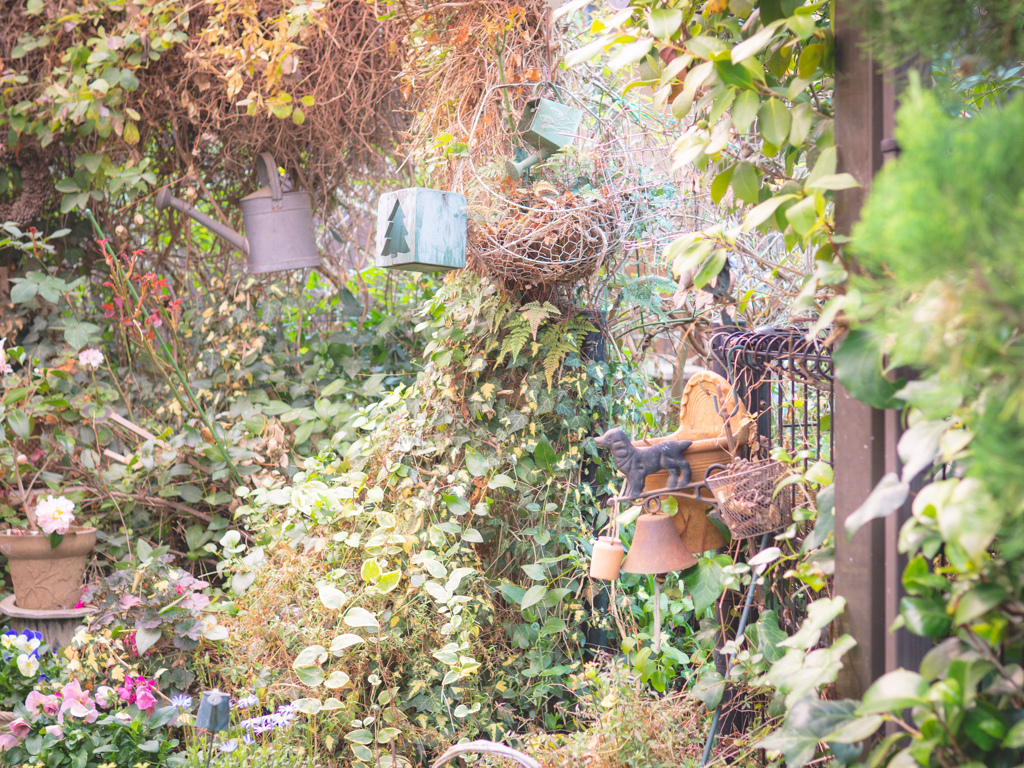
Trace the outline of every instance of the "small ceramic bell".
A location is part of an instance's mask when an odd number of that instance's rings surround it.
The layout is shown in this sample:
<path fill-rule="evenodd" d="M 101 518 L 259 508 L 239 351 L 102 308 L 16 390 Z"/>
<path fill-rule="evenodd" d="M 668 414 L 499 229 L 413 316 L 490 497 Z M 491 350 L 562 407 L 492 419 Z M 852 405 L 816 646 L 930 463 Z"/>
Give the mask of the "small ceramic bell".
<path fill-rule="evenodd" d="M 622 561 L 625 553 L 623 545 L 617 537 L 611 536 L 600 536 L 594 544 L 592 554 L 590 573 L 591 578 L 611 581 L 618 578 Z"/>

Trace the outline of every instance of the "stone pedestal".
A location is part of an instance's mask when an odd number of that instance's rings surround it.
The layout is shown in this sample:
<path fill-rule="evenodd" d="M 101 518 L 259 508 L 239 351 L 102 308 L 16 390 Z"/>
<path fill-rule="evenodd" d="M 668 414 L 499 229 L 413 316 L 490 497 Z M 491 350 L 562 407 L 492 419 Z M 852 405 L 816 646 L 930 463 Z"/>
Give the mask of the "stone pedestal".
<path fill-rule="evenodd" d="M 37 610 L 21 608 L 15 605 L 15 596 L 11 595 L 0 602 L 0 612 L 8 617 L 8 622 L 12 628 L 18 631 L 30 629 L 41 633 L 46 644 L 55 652 L 69 644 L 71 639 L 86 617 L 95 611 L 94 608 Z"/>

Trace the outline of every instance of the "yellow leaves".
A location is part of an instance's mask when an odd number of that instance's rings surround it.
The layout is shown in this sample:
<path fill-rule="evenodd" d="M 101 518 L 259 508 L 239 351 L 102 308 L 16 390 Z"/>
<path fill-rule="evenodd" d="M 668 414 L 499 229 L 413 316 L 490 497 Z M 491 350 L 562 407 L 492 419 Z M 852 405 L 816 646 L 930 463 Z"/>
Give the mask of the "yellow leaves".
<path fill-rule="evenodd" d="M 496 386 L 489 382 L 482 385 L 479 389 L 480 395 L 486 400 L 492 399 L 495 393 Z"/>

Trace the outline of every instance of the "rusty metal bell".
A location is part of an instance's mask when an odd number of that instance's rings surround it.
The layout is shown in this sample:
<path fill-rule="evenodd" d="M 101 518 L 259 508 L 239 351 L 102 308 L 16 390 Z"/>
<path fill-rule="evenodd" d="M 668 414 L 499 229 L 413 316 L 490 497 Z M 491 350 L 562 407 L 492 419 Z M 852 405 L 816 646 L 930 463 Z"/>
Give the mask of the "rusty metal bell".
<path fill-rule="evenodd" d="M 628 573 L 643 574 L 662 574 L 686 569 L 696 564 L 697 560 L 685 545 L 677 532 L 671 516 L 664 514 L 641 514 L 637 520 L 632 545 L 621 567 L 621 571 Z"/>

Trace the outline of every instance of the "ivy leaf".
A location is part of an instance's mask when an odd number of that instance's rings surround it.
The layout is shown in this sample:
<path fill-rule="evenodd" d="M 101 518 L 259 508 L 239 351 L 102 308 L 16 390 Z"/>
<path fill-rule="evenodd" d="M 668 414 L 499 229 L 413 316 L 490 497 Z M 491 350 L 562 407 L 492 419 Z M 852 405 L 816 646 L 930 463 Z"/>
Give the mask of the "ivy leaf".
<path fill-rule="evenodd" d="M 327 688 L 335 689 L 340 688 L 346 685 L 350 682 L 350 677 L 344 671 L 336 670 L 329 675 L 324 683 Z"/>
<path fill-rule="evenodd" d="M 487 462 L 479 452 L 471 446 L 467 446 L 466 451 L 466 462 L 467 468 L 473 477 L 481 477 L 485 475 L 488 469 Z"/>
<path fill-rule="evenodd" d="M 823 598 L 815 601 L 808 606 L 807 615 L 800 628 L 793 636 L 779 643 L 780 647 L 806 650 L 815 646 L 820 638 L 821 631 L 845 610 L 846 600 L 842 597 L 835 598 Z"/>
<path fill-rule="evenodd" d="M 713 665 L 708 664 L 703 667 L 701 674 L 691 690 L 693 696 L 704 703 L 709 710 L 714 710 L 720 703 L 725 690 L 725 680 Z"/>
<path fill-rule="evenodd" d="M 556 460 L 556 455 L 550 443 L 546 437 L 542 435 L 538 440 L 534 450 L 534 456 L 537 462 L 545 472 L 550 472 Z"/>
<path fill-rule="evenodd" d="M 779 644 L 787 638 L 786 633 L 779 627 L 778 622 L 777 611 L 765 611 L 755 624 L 745 632 L 753 640 L 757 649 L 770 665 L 782 657 L 784 653 Z"/>
<path fill-rule="evenodd" d="M 694 603 L 694 609 L 697 616 L 702 616 L 707 609 L 715 603 L 724 590 L 724 567 L 733 563 L 728 555 L 721 554 L 708 558 L 700 558 L 695 566 L 684 574 L 684 583 Z"/>

